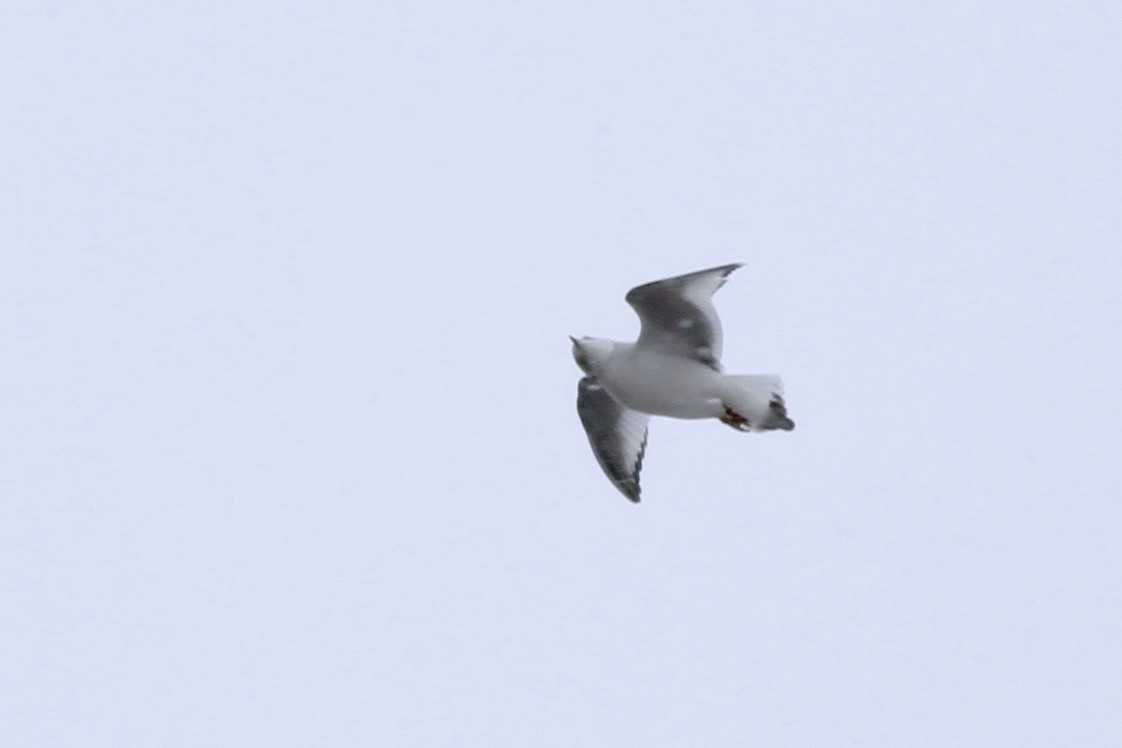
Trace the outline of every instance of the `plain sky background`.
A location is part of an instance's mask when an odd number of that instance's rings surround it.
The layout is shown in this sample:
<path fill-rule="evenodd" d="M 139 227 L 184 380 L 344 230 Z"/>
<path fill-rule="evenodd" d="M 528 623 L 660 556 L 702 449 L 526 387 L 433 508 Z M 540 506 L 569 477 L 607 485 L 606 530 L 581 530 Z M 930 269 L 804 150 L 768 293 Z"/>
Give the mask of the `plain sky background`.
<path fill-rule="evenodd" d="M 1119 234 L 1122 212 L 1122 10 L 1110 2 L 459 3 L 8 2 L 0 6 L 0 316 L 3 430 L 0 439 L 0 744 L 16 746 L 236 745 L 1101 746 L 1122 744 L 1122 561 Z M 781 372 L 795 432 L 743 436 L 715 422 L 653 421 L 639 506 L 628 503 L 598 470 L 577 419 L 569 334 L 632 338 L 639 325 L 622 295 L 637 283 L 737 260 L 747 263 L 718 294 L 729 373 Z"/>

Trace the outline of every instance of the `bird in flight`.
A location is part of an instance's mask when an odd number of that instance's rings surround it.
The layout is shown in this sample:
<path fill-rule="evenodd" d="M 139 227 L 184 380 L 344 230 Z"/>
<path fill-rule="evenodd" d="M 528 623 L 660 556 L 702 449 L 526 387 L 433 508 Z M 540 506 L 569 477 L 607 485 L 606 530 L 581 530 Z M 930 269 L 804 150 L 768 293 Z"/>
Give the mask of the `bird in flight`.
<path fill-rule="evenodd" d="M 651 414 L 686 419 L 714 418 L 739 431 L 792 430 L 795 423 L 787 416 L 779 375 L 725 375 L 721 368 L 722 330 L 712 297 L 739 264 L 730 264 L 640 285 L 630 290 L 625 298 L 639 316 L 642 328 L 634 344 L 590 337 L 571 338 L 574 359 L 585 375 L 578 384 L 577 410 L 595 456 L 606 475 L 627 498 L 636 503 L 640 501 L 639 475 L 647 441 L 648 424 Z"/>

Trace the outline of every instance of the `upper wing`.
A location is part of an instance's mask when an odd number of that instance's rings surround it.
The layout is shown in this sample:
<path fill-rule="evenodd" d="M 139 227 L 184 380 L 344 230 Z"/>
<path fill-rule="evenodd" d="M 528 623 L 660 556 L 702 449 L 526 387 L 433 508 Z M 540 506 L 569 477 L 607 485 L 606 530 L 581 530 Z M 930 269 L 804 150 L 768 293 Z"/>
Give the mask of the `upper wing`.
<path fill-rule="evenodd" d="M 641 330 L 637 343 L 640 348 L 652 348 L 694 359 L 720 371 L 719 361 L 722 351 L 722 335 L 720 322 L 711 297 L 724 283 L 727 276 L 742 265 L 732 264 L 649 283 L 630 289 L 625 299 L 636 311 L 641 321 Z"/>
<path fill-rule="evenodd" d="M 640 499 L 639 476 L 647 438 L 648 415 L 627 408 L 619 403 L 591 376 L 587 376 L 579 381 L 577 410 L 593 451 L 604 472 L 618 489 L 631 501 L 638 503 Z"/>

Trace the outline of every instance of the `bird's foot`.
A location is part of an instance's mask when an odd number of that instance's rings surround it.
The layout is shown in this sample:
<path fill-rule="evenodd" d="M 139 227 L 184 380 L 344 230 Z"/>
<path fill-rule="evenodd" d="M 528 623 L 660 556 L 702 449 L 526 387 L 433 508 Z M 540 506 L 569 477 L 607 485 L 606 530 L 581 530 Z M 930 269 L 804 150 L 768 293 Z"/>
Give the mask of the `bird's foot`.
<path fill-rule="evenodd" d="M 752 426 L 749 420 L 727 406 L 726 405 L 724 415 L 719 418 L 722 422 L 738 431 L 747 432 L 752 430 Z"/>

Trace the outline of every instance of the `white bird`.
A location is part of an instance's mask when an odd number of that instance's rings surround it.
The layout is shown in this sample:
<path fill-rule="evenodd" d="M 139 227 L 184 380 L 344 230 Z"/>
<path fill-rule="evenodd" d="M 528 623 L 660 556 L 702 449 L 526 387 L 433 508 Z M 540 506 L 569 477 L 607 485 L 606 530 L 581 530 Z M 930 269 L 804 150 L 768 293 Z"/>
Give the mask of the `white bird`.
<path fill-rule="evenodd" d="M 640 285 L 630 290 L 625 298 L 639 316 L 642 326 L 636 343 L 626 343 L 591 337 L 573 338 L 573 357 L 586 375 L 578 384 L 577 410 L 597 460 L 613 484 L 634 503 L 640 500 L 639 475 L 647 441 L 648 424 L 651 414 L 686 419 L 716 418 L 739 431 L 792 430 L 795 423 L 787 417 L 780 378 L 775 375 L 724 375 L 721 368 L 722 336 L 720 321 L 711 298 L 740 264 L 732 264 Z"/>

